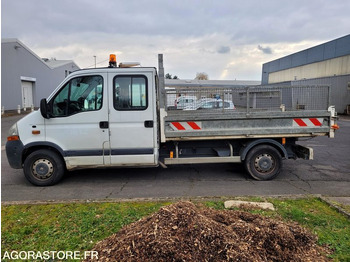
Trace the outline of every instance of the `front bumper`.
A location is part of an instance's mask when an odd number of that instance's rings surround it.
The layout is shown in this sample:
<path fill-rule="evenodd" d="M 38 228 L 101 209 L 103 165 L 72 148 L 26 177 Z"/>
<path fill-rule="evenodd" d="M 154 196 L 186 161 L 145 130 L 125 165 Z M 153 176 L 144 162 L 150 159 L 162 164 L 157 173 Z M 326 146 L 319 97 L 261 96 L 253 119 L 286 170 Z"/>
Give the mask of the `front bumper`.
<path fill-rule="evenodd" d="M 17 169 L 21 169 L 22 167 L 22 155 L 24 148 L 23 144 L 21 140 L 17 140 L 13 141 L 7 141 L 6 146 L 6 152 L 8 160 L 9 163 L 12 168 Z"/>

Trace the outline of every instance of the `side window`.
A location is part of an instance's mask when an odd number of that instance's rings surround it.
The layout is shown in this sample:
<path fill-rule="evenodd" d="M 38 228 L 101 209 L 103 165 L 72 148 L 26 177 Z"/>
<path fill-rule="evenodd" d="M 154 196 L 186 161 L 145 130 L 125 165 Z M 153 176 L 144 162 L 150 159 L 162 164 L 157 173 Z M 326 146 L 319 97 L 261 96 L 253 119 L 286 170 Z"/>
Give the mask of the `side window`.
<path fill-rule="evenodd" d="M 69 83 L 67 83 L 60 91 L 55 97 L 53 100 L 52 107 L 52 116 L 56 117 L 59 116 L 66 116 L 67 114 L 68 97 L 69 89 Z"/>
<path fill-rule="evenodd" d="M 77 113 L 89 111 L 95 111 L 101 109 L 102 105 L 103 97 L 102 98 L 103 90 L 103 78 L 100 76 L 85 76 L 83 77 L 78 77 L 71 80 L 58 92 L 51 102 L 52 112 L 52 117 L 60 117 L 69 116 Z"/>
<path fill-rule="evenodd" d="M 117 110 L 144 110 L 148 107 L 147 100 L 147 78 L 144 76 L 140 76 L 137 75 L 133 76 L 116 76 L 113 81 L 114 87 L 113 95 L 114 97 L 114 108 Z"/>

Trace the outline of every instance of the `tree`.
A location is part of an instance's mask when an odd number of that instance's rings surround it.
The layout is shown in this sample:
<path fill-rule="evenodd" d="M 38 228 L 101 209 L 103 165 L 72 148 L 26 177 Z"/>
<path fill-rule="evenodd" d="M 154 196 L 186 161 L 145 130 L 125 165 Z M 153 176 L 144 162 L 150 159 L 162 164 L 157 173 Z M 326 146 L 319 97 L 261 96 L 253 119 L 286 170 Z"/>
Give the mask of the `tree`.
<path fill-rule="evenodd" d="M 172 75 L 168 73 L 165 75 L 165 79 L 179 79 L 178 76 L 174 75 L 174 77 L 172 77 Z"/>
<path fill-rule="evenodd" d="M 201 73 L 197 73 L 195 79 L 196 80 L 209 80 L 209 78 L 208 74 L 204 72 L 199 72 Z"/>

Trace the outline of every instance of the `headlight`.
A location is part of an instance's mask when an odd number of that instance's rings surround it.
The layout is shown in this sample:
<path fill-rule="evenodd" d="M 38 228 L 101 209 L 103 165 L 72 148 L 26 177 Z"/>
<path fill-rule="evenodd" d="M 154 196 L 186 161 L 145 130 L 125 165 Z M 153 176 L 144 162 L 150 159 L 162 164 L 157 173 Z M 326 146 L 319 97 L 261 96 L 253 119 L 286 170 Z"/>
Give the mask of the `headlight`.
<path fill-rule="evenodd" d="M 17 124 L 15 124 L 12 126 L 11 127 L 8 132 L 8 136 L 7 139 L 8 141 L 19 140 L 19 136 L 18 131 Z"/>

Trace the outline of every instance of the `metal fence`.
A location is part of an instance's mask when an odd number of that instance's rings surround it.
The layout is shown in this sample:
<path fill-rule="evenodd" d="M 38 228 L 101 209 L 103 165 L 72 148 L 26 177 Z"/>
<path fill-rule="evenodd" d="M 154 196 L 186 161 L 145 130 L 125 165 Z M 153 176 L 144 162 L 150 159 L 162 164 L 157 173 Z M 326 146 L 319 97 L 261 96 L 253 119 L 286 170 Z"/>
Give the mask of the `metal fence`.
<path fill-rule="evenodd" d="M 287 111 L 310 110 L 327 110 L 329 106 L 330 90 L 330 86 L 287 86 L 283 87 L 269 86 L 255 86 L 257 87 L 221 88 L 214 87 L 212 88 L 208 87 L 174 88 L 165 88 L 166 107 L 167 111 L 177 110 L 196 111 L 204 112 L 210 110 L 240 112 L 269 111 Z"/>

